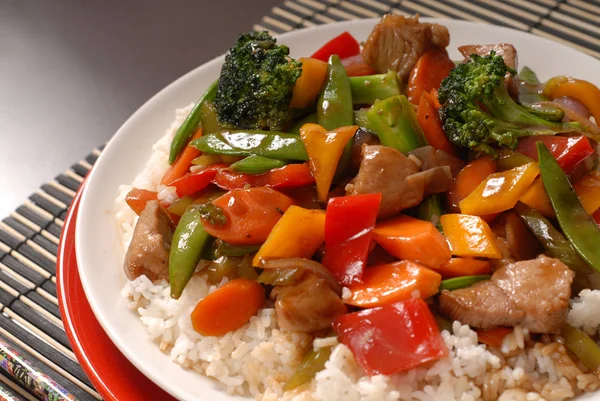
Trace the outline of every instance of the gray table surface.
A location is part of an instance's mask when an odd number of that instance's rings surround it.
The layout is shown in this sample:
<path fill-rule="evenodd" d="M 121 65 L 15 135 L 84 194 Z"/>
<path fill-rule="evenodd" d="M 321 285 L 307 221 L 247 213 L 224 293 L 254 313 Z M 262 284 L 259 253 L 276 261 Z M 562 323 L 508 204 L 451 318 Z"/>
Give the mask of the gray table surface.
<path fill-rule="evenodd" d="M 271 8 L 283 0 L 0 0 L 0 218 L 10 213 L 43 183 L 48 181 L 88 154 L 91 149 L 109 140 L 123 122 L 150 97 L 178 77 L 225 51 L 240 32 L 251 30 Z"/>

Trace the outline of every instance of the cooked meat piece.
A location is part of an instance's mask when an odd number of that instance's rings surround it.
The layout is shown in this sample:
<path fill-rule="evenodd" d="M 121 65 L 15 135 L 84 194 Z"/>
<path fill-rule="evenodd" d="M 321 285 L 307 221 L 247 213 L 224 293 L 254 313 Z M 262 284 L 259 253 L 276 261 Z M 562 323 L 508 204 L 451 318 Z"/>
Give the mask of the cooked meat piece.
<path fill-rule="evenodd" d="M 372 193 L 382 193 L 382 199 L 377 217 L 383 218 L 391 216 L 404 209 L 418 205 L 423 199 L 423 188 L 414 188 L 406 181 L 407 177 L 418 172 L 418 168 L 411 160 L 396 149 L 379 145 L 367 145 L 362 147 L 362 159 L 358 173 L 355 177 L 346 187 L 346 195 L 354 195 Z"/>
<path fill-rule="evenodd" d="M 377 71 L 383 74 L 389 70 L 395 70 L 404 81 L 408 80 L 411 71 L 421 55 L 433 47 L 444 48 L 448 46 L 450 38 L 448 30 L 444 25 L 426 23 L 420 23 L 418 14 L 409 18 L 399 15 L 389 14 L 384 16 L 371 32 L 362 51 L 363 60 Z"/>
<path fill-rule="evenodd" d="M 169 271 L 168 266 L 171 243 L 175 227 L 167 213 L 160 205 L 157 201 L 148 201 L 138 220 L 125 259 L 124 266 L 125 274 L 131 280 L 145 274 L 152 281 L 165 278 L 169 280 Z"/>
<path fill-rule="evenodd" d="M 436 166 L 407 177 L 408 184 L 419 192 L 423 192 L 425 196 L 446 192 L 455 186 L 451 170 L 449 166 Z"/>
<path fill-rule="evenodd" d="M 333 291 L 325 279 L 311 272 L 295 285 L 287 286 L 276 286 L 271 293 L 271 299 L 275 301 L 275 306 L 278 324 L 282 330 L 287 331 L 310 333 L 331 327 L 333 320 L 337 317 L 347 312 L 347 307 L 337 294 Z"/>
<path fill-rule="evenodd" d="M 518 57 L 516 49 L 513 45 L 505 43 L 501 43 L 496 45 L 470 45 L 460 46 L 458 49 L 465 58 L 467 58 L 472 54 L 477 54 L 481 56 L 486 56 L 493 50 L 499 55 L 503 57 L 506 65 L 516 70 L 518 67 Z M 514 96 L 518 94 L 518 82 L 507 74 L 507 83 L 510 94 Z"/>
<path fill-rule="evenodd" d="M 471 326 L 485 329 L 497 326 L 514 326 L 519 325 L 534 333 L 559 333 L 566 322 L 568 305 L 574 273 L 559 260 L 540 255 L 537 259 L 512 263 L 495 271 L 490 280 L 469 287 L 452 291 L 443 290 L 440 296 L 440 310 L 452 319 Z"/>

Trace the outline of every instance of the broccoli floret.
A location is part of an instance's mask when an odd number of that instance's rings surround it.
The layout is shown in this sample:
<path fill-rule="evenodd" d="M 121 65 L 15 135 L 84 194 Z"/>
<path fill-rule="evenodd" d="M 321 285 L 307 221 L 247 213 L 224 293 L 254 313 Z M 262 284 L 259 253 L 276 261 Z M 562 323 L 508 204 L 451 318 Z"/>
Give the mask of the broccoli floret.
<path fill-rule="evenodd" d="M 219 122 L 241 129 L 281 130 L 289 118 L 289 106 L 295 81 L 300 77 L 302 63 L 289 57 L 289 48 L 284 45 L 276 45 L 276 39 L 270 36 L 267 31 L 241 34 L 234 46 L 230 48 L 221 70 L 215 101 Z"/>
<path fill-rule="evenodd" d="M 525 136 L 540 135 L 552 135 L 563 132 L 583 131 L 580 123 L 569 123 L 551 122 L 534 115 L 527 108 L 516 103 L 510 96 L 504 84 L 506 73 L 515 74 L 514 70 L 506 66 L 502 57 L 493 52 L 484 57 L 474 54 L 470 56 L 470 60 L 455 67 L 442 83 L 439 90 L 439 100 L 442 105 L 440 114 L 447 137 L 457 146 L 475 149 L 494 153 L 490 145 L 496 143 L 502 146 L 507 146 L 514 149 L 518 144 L 518 138 Z"/>

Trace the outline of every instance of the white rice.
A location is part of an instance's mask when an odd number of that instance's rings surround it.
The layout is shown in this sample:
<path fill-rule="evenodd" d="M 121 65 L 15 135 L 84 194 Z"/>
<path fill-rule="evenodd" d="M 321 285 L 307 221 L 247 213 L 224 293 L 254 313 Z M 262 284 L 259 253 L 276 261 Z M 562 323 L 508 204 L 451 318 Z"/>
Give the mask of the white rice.
<path fill-rule="evenodd" d="M 244 326 L 221 337 L 203 337 L 192 329 L 190 315 L 198 301 L 218 288 L 207 283 L 206 276 L 194 275 L 179 300 L 172 300 L 167 281 L 153 283 L 144 276 L 127 282 L 121 295 L 129 300 L 129 307 L 137 313 L 148 334 L 148 340 L 153 342 L 175 362 L 188 369 L 193 369 L 222 383 L 224 390 L 232 394 L 252 395 L 256 400 L 321 401 L 464 401 L 487 400 L 557 401 L 571 398 L 583 392 L 593 391 L 600 386 L 600 379 L 572 360 L 557 336 L 543 336 L 542 342 L 534 343 L 527 332 L 518 327 L 504 339 L 501 350 L 488 349 L 485 345 L 478 344 L 476 332 L 458 322 L 453 322 L 452 333 L 443 330 L 442 334 L 450 355 L 429 366 L 390 376 L 367 376 L 358 365 L 349 349 L 334 338 L 314 339 L 306 334 L 280 332 L 278 328 L 274 308 L 264 308 Z M 128 247 L 137 218 L 123 200 L 132 187 L 158 191 L 161 201 L 169 203 L 176 199 L 175 189 L 158 185 L 168 166 L 167 160 L 170 139 L 190 110 L 190 106 L 176 111 L 176 118 L 165 136 L 155 144 L 147 164 L 131 185 L 122 185 L 117 200 L 117 220 L 123 232 L 123 247 Z M 291 392 L 283 393 L 283 386 L 311 345 L 315 349 L 331 346 L 334 350 L 325 367 L 312 382 Z M 591 334 L 597 332 L 600 321 L 600 291 L 585 290 L 574 301 L 568 317 L 569 323 Z M 344 295 L 349 298 L 351 292 L 345 288 Z"/>

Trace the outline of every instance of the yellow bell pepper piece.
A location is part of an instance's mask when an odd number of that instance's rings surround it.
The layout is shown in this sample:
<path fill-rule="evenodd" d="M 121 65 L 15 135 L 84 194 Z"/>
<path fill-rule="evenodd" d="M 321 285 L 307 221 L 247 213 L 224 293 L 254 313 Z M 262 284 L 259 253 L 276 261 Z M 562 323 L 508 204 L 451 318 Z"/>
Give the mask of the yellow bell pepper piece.
<path fill-rule="evenodd" d="M 491 174 L 465 198 L 459 202 L 461 213 L 465 214 L 481 216 L 501 212 L 512 208 L 527 190 L 536 178 L 539 172 L 538 165 L 534 161 L 505 171 Z"/>
<path fill-rule="evenodd" d="M 600 171 L 595 170 L 590 173 L 579 180 L 573 185 L 573 188 L 577 194 L 583 206 L 587 213 L 591 214 L 600 208 Z"/>
<path fill-rule="evenodd" d="M 299 109 L 307 108 L 308 107 L 315 103 L 326 79 L 327 75 L 328 64 L 325 62 L 317 59 L 309 58 L 299 58 L 298 61 L 302 62 L 302 74 L 296 81 L 293 91 L 293 95 L 290 104 L 291 107 Z"/>
<path fill-rule="evenodd" d="M 552 205 L 548 196 L 545 190 L 541 177 L 538 177 L 522 196 L 519 201 L 543 214 L 546 217 L 550 218 L 554 218 L 555 214 Z"/>
<path fill-rule="evenodd" d="M 302 126 L 300 130 L 300 134 L 306 149 L 309 159 L 309 165 L 311 172 L 315 179 L 316 183 L 316 188 L 319 201 L 326 202 L 328 193 L 339 161 L 347 143 L 354 135 L 359 126 L 353 126 L 341 127 L 331 131 L 327 132 L 325 128 L 317 124 L 307 123 Z"/>
<path fill-rule="evenodd" d="M 305 209 L 294 205 L 289 207 L 274 227 L 264 243 L 255 256 L 253 260 L 253 265 L 259 267 L 261 260 L 284 258 L 311 258 L 318 249 L 324 242 L 325 218 L 325 211 L 321 210 L 313 210 Z"/>
<path fill-rule="evenodd" d="M 443 230 L 451 249 L 453 255 L 464 257 L 483 257 L 495 259 L 501 258 L 501 252 L 495 240 L 495 236 L 486 222 L 478 216 L 474 216 L 461 214 L 447 214 L 441 216 L 440 220 Z"/>
<path fill-rule="evenodd" d="M 551 99 L 567 96 L 574 98 L 586 106 L 595 120 L 596 124 L 600 124 L 600 89 L 593 84 L 587 81 L 564 76 L 558 76 L 549 80 L 545 85 L 543 91 L 544 94 Z"/>

